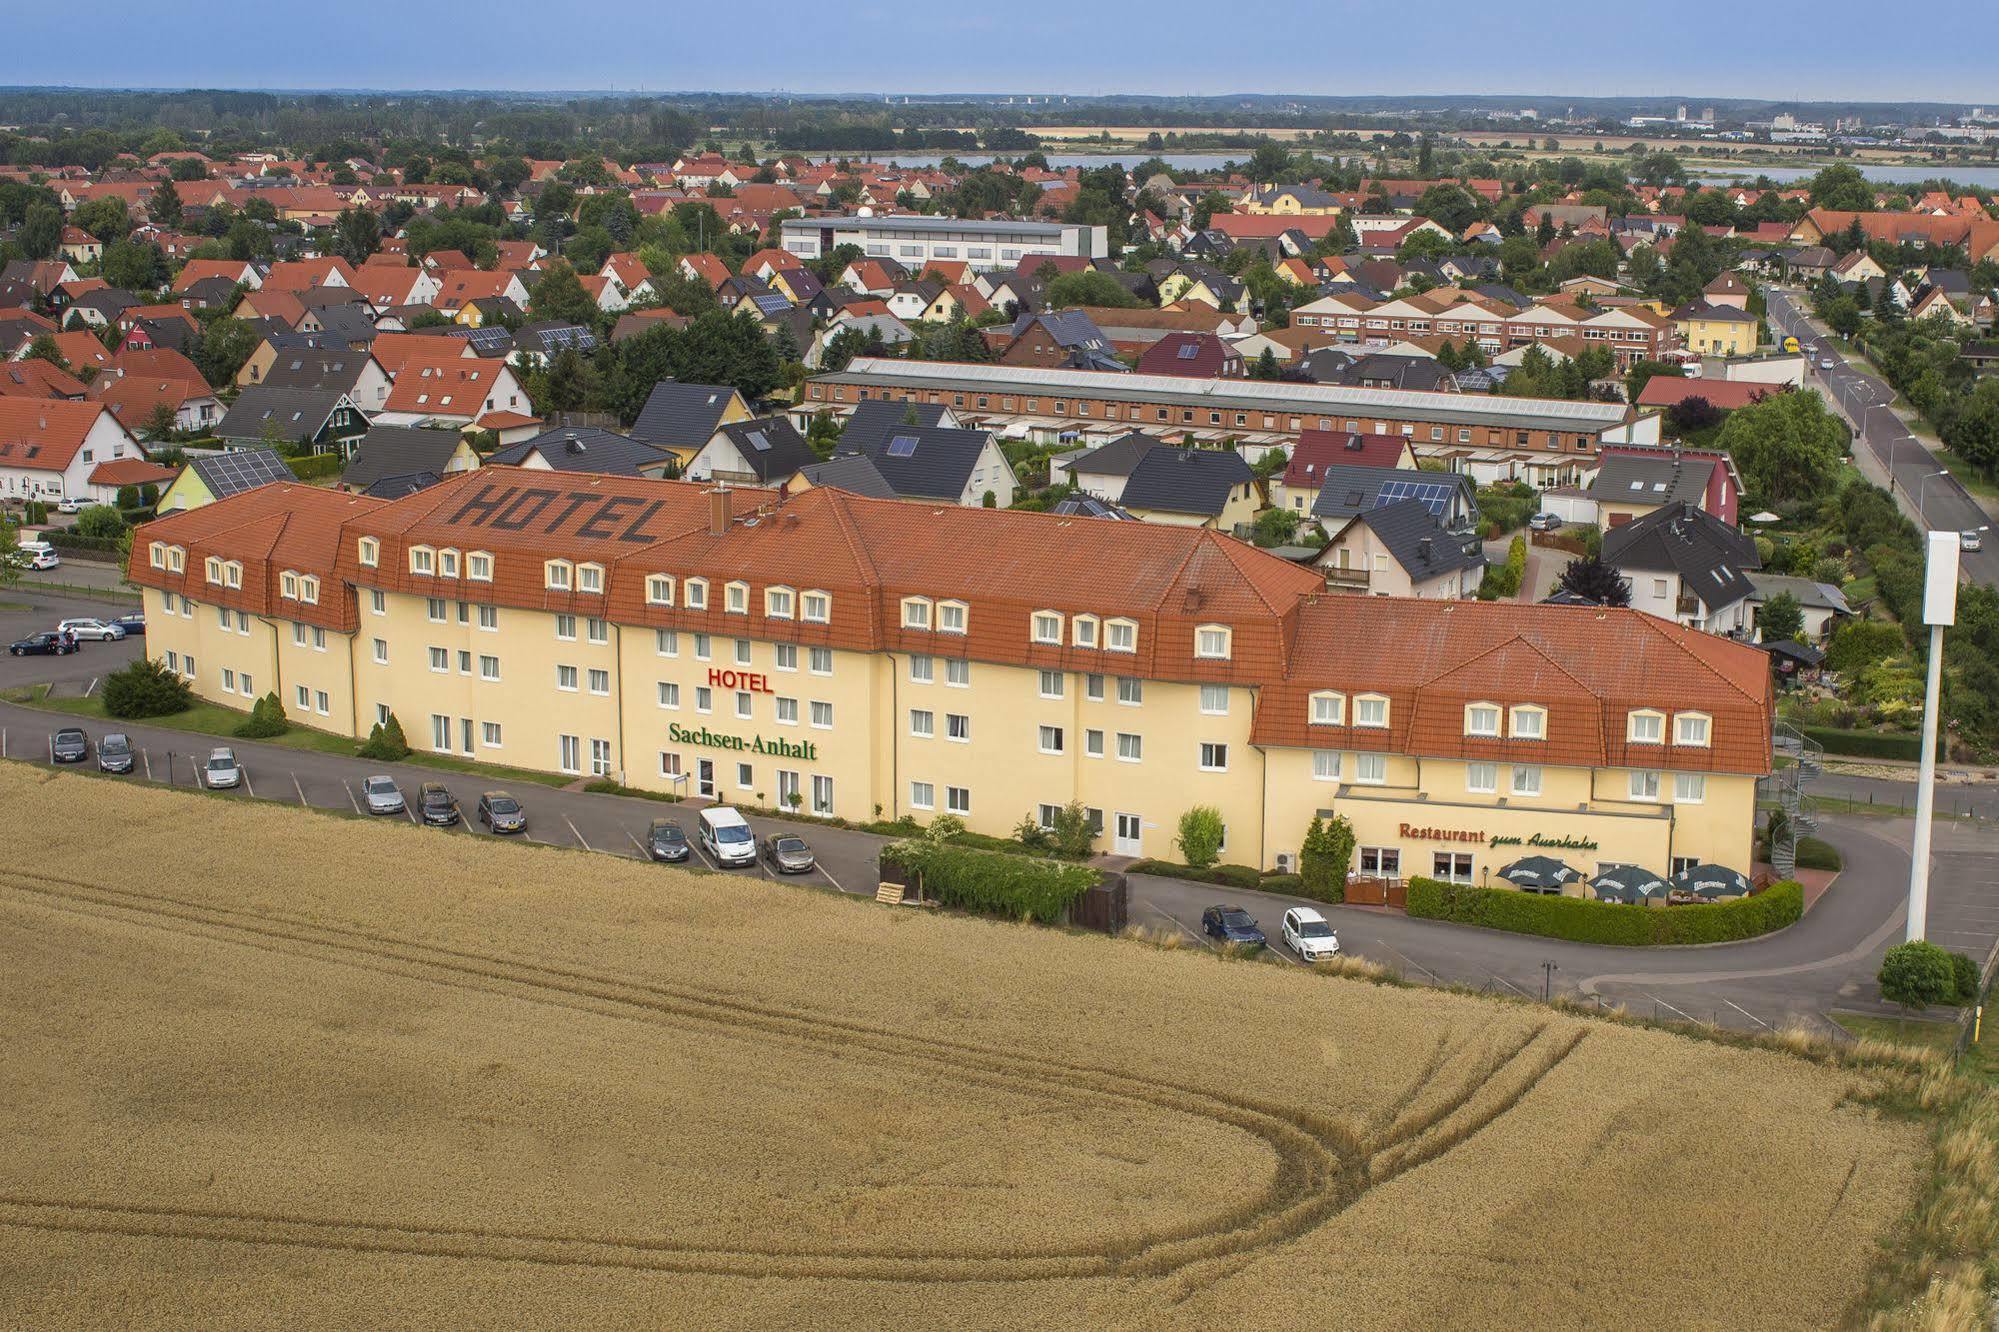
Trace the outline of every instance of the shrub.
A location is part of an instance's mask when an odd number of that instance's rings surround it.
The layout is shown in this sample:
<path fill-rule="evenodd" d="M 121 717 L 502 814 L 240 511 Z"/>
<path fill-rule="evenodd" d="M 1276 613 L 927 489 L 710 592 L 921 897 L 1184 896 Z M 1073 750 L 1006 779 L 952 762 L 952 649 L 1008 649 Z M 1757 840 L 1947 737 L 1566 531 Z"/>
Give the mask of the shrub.
<path fill-rule="evenodd" d="M 1407 914 L 1412 917 L 1438 919 L 1579 942 L 1624 945 L 1687 944 L 1719 942 L 1754 937 L 1794 923 L 1803 913 L 1803 887 L 1794 880 L 1783 881 L 1758 894 L 1735 901 L 1664 907 L 1634 905 L 1457 884 L 1416 877 L 1407 886 Z"/>
<path fill-rule="evenodd" d="M 1350 822 L 1343 815 L 1335 815 L 1329 823 L 1315 814 L 1302 845 L 1300 859 L 1301 894 L 1323 902 L 1336 903 L 1343 901 L 1346 872 L 1352 860 L 1355 838 Z"/>
<path fill-rule="evenodd" d="M 254 739 L 275 737 L 283 734 L 290 728 L 281 702 L 274 691 L 257 699 L 248 717 L 234 729 L 234 735 L 240 738 Z"/>
<path fill-rule="evenodd" d="M 368 738 L 357 752 L 360 757 L 386 761 L 396 761 L 407 757 L 411 751 L 398 718 L 391 712 L 385 722 L 378 722 L 372 727 Z"/>
<path fill-rule="evenodd" d="M 1225 838 L 1225 825 L 1219 811 L 1211 806 L 1194 806 L 1180 816 L 1176 843 L 1190 866 L 1204 869 L 1216 863 Z"/>
<path fill-rule="evenodd" d="M 1297 874 L 1273 873 L 1262 876 L 1258 885 L 1261 891 L 1277 894 L 1296 896 L 1304 896 L 1302 876 Z"/>
<path fill-rule="evenodd" d="M 1799 867 L 1816 870 L 1837 871 L 1843 869 L 1843 858 L 1837 849 L 1821 839 L 1810 837 L 1801 837 L 1798 842 L 1796 850 L 1796 863 Z"/>
<path fill-rule="evenodd" d="M 1846 730 L 1829 727 L 1808 726 L 1801 728 L 1806 737 L 1822 745 L 1828 754 L 1910 761 L 1919 761 L 1921 750 L 1920 736 L 1912 734 L 1858 730 Z"/>
<path fill-rule="evenodd" d="M 105 678 L 102 691 L 104 707 L 109 716 L 122 719 L 134 719 L 170 715 L 184 711 L 192 705 L 193 697 L 187 682 L 156 659 L 139 658 Z"/>
<path fill-rule="evenodd" d="M 1126 872 L 1130 874 L 1146 874 L 1163 877 L 1170 877 L 1249 890 L 1258 889 L 1266 880 L 1260 871 L 1247 866 L 1222 864 L 1203 868 L 1179 863 L 1154 859 L 1141 859 L 1128 866 Z"/>
<path fill-rule="evenodd" d="M 1977 1003 L 1981 996 L 1981 974 L 1979 964 L 1969 955 L 1959 952 L 1949 954 L 1955 985 L 1955 995 L 1954 1002 L 1961 1006 Z"/>
<path fill-rule="evenodd" d="M 99 504 L 85 506 L 78 514 L 71 531 L 82 537 L 115 541 L 124 531 L 127 525 L 116 507 Z"/>
<path fill-rule="evenodd" d="M 1887 950 L 1877 975 L 1883 1000 L 1909 1010 L 1919 1011 L 1933 1005 L 1952 1003 L 1958 991 L 1957 977 L 1949 953 L 1924 939 L 1895 945 Z"/>
<path fill-rule="evenodd" d="M 1090 867 L 955 846 L 924 837 L 893 843 L 881 852 L 882 869 L 901 868 L 920 883 L 922 893 L 948 906 L 1023 920 L 1057 921 L 1063 918 L 1076 900 L 1100 880 L 1099 872 Z"/>
<path fill-rule="evenodd" d="M 342 469 L 342 461 L 338 453 L 304 455 L 287 458 L 285 463 L 299 480 L 315 480 L 337 475 Z"/>

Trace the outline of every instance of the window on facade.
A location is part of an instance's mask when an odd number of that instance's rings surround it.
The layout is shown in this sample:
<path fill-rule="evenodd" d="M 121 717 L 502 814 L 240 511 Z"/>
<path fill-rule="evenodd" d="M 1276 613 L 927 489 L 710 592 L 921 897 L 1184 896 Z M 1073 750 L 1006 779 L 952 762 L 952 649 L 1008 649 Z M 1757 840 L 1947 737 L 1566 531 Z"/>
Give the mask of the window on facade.
<path fill-rule="evenodd" d="M 926 598 L 905 598 L 901 603 L 901 627 L 912 629 L 928 629 L 931 625 L 931 615 L 932 605 Z"/>
<path fill-rule="evenodd" d="M 566 613 L 560 613 L 555 616 L 555 635 L 558 640 L 573 641 L 577 638 L 577 621 L 574 615 Z"/>
<path fill-rule="evenodd" d="M 1040 752 L 1048 754 L 1061 754 L 1064 749 L 1064 730 L 1058 726 L 1043 725 L 1038 728 L 1038 747 Z"/>
<path fill-rule="evenodd" d="M 1539 796 L 1542 792 L 1542 768 L 1537 765 L 1515 765 L 1512 770 L 1512 779 L 1511 790 L 1514 795 L 1529 796 Z"/>
<path fill-rule="evenodd" d="M 810 705 L 810 723 L 814 728 L 829 729 L 833 726 L 834 708 L 830 701 L 813 701 Z"/>
<path fill-rule="evenodd" d="M 704 714 L 712 712 L 712 690 L 707 686 L 697 686 L 695 692 L 695 707 L 696 711 Z"/>
<path fill-rule="evenodd" d="M 678 683 L 672 682 L 657 682 L 656 687 L 658 707 L 678 710 L 680 704 L 680 687 Z"/>
<path fill-rule="evenodd" d="M 821 591 L 806 591 L 801 598 L 801 617 L 805 622 L 824 623 L 829 622 L 831 598 L 828 593 Z"/>
<path fill-rule="evenodd" d="M 1356 782 L 1366 784 L 1384 784 L 1386 780 L 1386 758 L 1383 754 L 1369 753 L 1356 754 Z"/>
<path fill-rule="evenodd" d="M 646 601 L 652 605 L 672 605 L 674 600 L 674 579 L 668 575 L 649 575 L 646 581 Z"/>
<path fill-rule="evenodd" d="M 948 601 L 937 603 L 937 628 L 941 633 L 963 634 L 968 631 L 968 607 L 963 602 Z"/>
<path fill-rule="evenodd" d="M 1465 732 L 1468 736 L 1497 737 L 1500 732 L 1500 710 L 1498 706 L 1487 703 L 1475 703 L 1467 706 L 1465 713 Z"/>
<path fill-rule="evenodd" d="M 656 655 L 667 657 L 677 657 L 679 652 L 678 631 L 661 629 L 655 631 L 655 645 Z"/>
<path fill-rule="evenodd" d="M 1469 794 L 1489 794 L 1497 791 L 1497 764 L 1474 762 L 1466 765 L 1466 789 Z"/>
<path fill-rule="evenodd" d="M 1313 754 L 1313 775 L 1315 780 L 1324 781 L 1339 781 L 1342 774 L 1342 755 L 1340 751 L 1324 750 L 1315 750 Z"/>
<path fill-rule="evenodd" d="M 935 793 L 933 784 L 928 782 L 912 781 L 910 785 L 909 803 L 913 808 L 927 810 L 934 808 Z"/>
<path fill-rule="evenodd" d="M 1060 699 L 1064 694 L 1065 676 L 1063 672 L 1043 670 L 1039 673 L 1039 695 L 1043 698 Z"/>
<path fill-rule="evenodd" d="M 1114 619 L 1105 622 L 1106 642 L 1107 650 L 1121 652 L 1136 652 L 1137 626 L 1135 621 L 1123 619 Z"/>
<path fill-rule="evenodd" d="M 493 575 L 493 556 L 488 552 L 472 552 L 467 558 L 467 577 L 474 581 L 491 582 Z"/>
<path fill-rule="evenodd" d="M 578 689 L 578 667 L 571 665 L 557 665 L 558 689 L 573 692 Z"/>
<path fill-rule="evenodd" d="M 1663 742 L 1664 714 L 1653 711 L 1634 711 L 1628 714 L 1627 740 L 1632 743 L 1658 744 Z"/>
<path fill-rule="evenodd" d="M 1142 704 L 1143 698 L 1143 681 L 1137 677 L 1119 676 L 1118 681 L 1118 700 L 1120 704 L 1135 706 Z"/>
<path fill-rule="evenodd" d="M 1359 727 L 1382 728 L 1388 726 L 1388 698 L 1376 695 L 1363 695 L 1355 697 L 1355 725 Z"/>
<path fill-rule="evenodd" d="M 372 639 L 373 659 L 376 663 L 385 664 L 389 661 L 387 640 L 379 638 Z"/>
<path fill-rule="evenodd" d="M 438 566 L 440 577 L 457 578 L 459 571 L 459 561 L 460 553 L 454 549 L 444 549 L 438 553 Z"/>
<path fill-rule="evenodd" d="M 1032 637 L 1034 642 L 1045 644 L 1060 644 L 1062 632 L 1062 616 L 1054 612 L 1043 611 L 1035 613 L 1032 617 Z"/>
<path fill-rule="evenodd" d="M 1208 715 L 1226 715 L 1229 710 L 1229 691 L 1227 686 L 1205 684 L 1200 687 L 1199 708 L 1202 713 Z"/>
<path fill-rule="evenodd" d="M 1100 758 L 1105 755 L 1105 732 L 1099 729 L 1086 729 L 1085 734 L 1085 753 L 1087 757 Z"/>
<path fill-rule="evenodd" d="M 608 642 L 608 621 L 602 618 L 592 617 L 586 619 L 586 629 L 589 642 L 597 644 L 604 644 Z"/>
<path fill-rule="evenodd" d="M 552 590 L 566 591 L 571 589 L 573 582 L 573 568 L 567 561 L 557 561 L 545 562 L 545 586 Z"/>
<path fill-rule="evenodd" d="M 697 578 L 689 578 L 684 581 L 683 587 L 685 606 L 690 609 L 703 610 L 707 609 L 707 584 L 705 579 Z"/>
<path fill-rule="evenodd" d="M 1546 710 L 1533 706 L 1516 706 L 1511 711 L 1510 726 L 1512 739 L 1539 740 L 1546 738 Z"/>
<path fill-rule="evenodd" d="M 945 662 L 946 672 L 946 685 L 958 687 L 969 687 L 971 680 L 971 662 L 966 658 L 946 658 Z"/>
<path fill-rule="evenodd" d="M 299 580 L 298 575 L 290 571 L 286 571 L 281 574 L 280 583 L 280 594 L 282 598 L 296 599 L 298 595 Z"/>
<path fill-rule="evenodd" d="M 970 717 L 966 714 L 950 714 L 946 713 L 946 738 L 955 741 L 965 742 L 970 740 Z"/>
<path fill-rule="evenodd" d="M 768 588 L 765 594 L 765 613 L 767 617 L 778 619 L 794 619 L 795 595 L 791 589 L 783 588 Z"/>
<path fill-rule="evenodd" d="M 1705 794 L 1705 775 L 1698 773 L 1677 773 L 1675 777 L 1674 798 L 1677 803 L 1702 804 Z"/>
<path fill-rule="evenodd" d="M 1142 760 L 1142 736 L 1132 733 L 1118 733 L 1116 738 L 1117 742 L 1117 756 L 1120 761 L 1137 762 Z"/>
<path fill-rule="evenodd" d="M 930 710 L 912 709 L 909 713 L 909 732 L 912 737 L 927 738 L 934 736 L 934 714 Z"/>
<path fill-rule="evenodd" d="M 1643 770 L 1632 770 L 1629 775 L 1629 795 L 1633 801 L 1655 801 L 1659 798 L 1660 776 L 1657 771 Z"/>
<path fill-rule="evenodd" d="M 602 566 L 592 563 L 578 565 L 576 571 L 579 590 L 585 593 L 602 593 L 604 586 L 604 571 Z"/>
<path fill-rule="evenodd" d="M 1098 645 L 1099 621 L 1095 616 L 1079 615 L 1072 618 L 1071 631 L 1073 645 L 1082 648 L 1094 648 Z"/>
<path fill-rule="evenodd" d="M 608 695 L 610 691 L 610 678 L 608 670 L 593 668 L 588 673 L 589 691 L 594 694 Z"/>
<path fill-rule="evenodd" d="M 1310 722 L 1315 725 L 1342 725 L 1344 721 L 1344 695 L 1329 691 L 1319 691 L 1311 695 L 1310 708 Z"/>
<path fill-rule="evenodd" d="M 971 811 L 971 801 L 969 789 L 955 786 L 946 786 L 946 804 L 947 812 L 959 815 L 968 815 Z"/>
<path fill-rule="evenodd" d="M 1708 747 L 1711 723 L 1708 715 L 1697 713 L 1680 713 L 1675 715 L 1675 744 L 1680 746 L 1697 747 Z"/>
<path fill-rule="evenodd" d="M 1228 764 L 1228 747 L 1226 743 L 1202 742 L 1199 748 L 1199 766 L 1204 771 L 1226 771 Z"/>
<path fill-rule="evenodd" d="M 1231 655 L 1231 630 L 1221 626 L 1201 626 L 1195 632 L 1195 656 L 1204 659 L 1228 659 Z"/>
<path fill-rule="evenodd" d="M 833 649 L 822 647 L 812 647 L 808 654 L 808 668 L 811 673 L 817 675 L 830 675 L 833 671 Z"/>
<path fill-rule="evenodd" d="M 725 612 L 732 614 L 748 614 L 749 588 L 747 583 L 736 581 L 725 584 Z"/>
<path fill-rule="evenodd" d="M 928 684 L 934 680 L 934 658 L 924 655 L 914 655 L 909 658 L 909 678 L 914 683 Z"/>

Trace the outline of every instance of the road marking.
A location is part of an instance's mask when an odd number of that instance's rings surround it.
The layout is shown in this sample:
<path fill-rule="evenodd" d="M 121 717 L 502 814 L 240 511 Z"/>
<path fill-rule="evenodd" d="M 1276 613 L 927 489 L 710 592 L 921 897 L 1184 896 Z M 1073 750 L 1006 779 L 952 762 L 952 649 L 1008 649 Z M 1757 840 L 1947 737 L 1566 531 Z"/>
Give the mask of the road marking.
<path fill-rule="evenodd" d="M 399 784 L 398 786 L 398 794 L 403 795 L 404 803 L 404 812 L 413 825 L 419 822 L 405 795 L 401 791 Z"/>
<path fill-rule="evenodd" d="M 1644 992 L 1656 1005 L 1663 1006 L 1691 1022 L 1699 1021 L 1686 1012 L 1648 992 Z"/>
<path fill-rule="evenodd" d="M 563 820 L 585 851 L 593 849 L 568 816 L 564 815 Z"/>
<path fill-rule="evenodd" d="M 292 774 L 295 790 L 298 795 L 300 805 L 303 807 L 308 805 L 301 786 L 294 770 Z"/>
<path fill-rule="evenodd" d="M 649 858 L 649 853 L 647 849 L 629 829 L 625 829 L 628 839 L 640 853 L 641 858 Z"/>
<path fill-rule="evenodd" d="M 343 788 L 349 796 L 350 800 L 350 804 L 357 816 L 362 812 L 350 783 L 343 779 L 342 784 Z"/>
<path fill-rule="evenodd" d="M 255 798 L 256 794 L 249 774 L 247 768 L 242 768 L 242 773 L 243 783 L 248 792 L 251 797 Z"/>
<path fill-rule="evenodd" d="M 144 767 L 146 778 L 149 781 L 153 780 L 150 766 L 149 751 L 143 749 L 140 751 L 142 763 Z"/>
<path fill-rule="evenodd" d="M 7 732 L 5 728 L 0 728 L 0 758 L 5 758 L 7 755 L 6 751 L 7 745 Z"/>
<path fill-rule="evenodd" d="M 721 867 L 709 858 L 697 839 L 690 841 L 690 845 L 694 851 L 710 869 L 718 873 L 722 873 Z"/>
<path fill-rule="evenodd" d="M 1430 978 L 1433 983 L 1442 984 L 1442 979 L 1440 975 L 1412 958 L 1383 939 L 1377 939 L 1378 943 L 1409 965 Z"/>
<path fill-rule="evenodd" d="M 1722 1002 L 1735 1009 L 1766 1030 L 1774 1030 L 1770 1025 L 1752 1013 L 1731 1001 L 1723 997 Z"/>
<path fill-rule="evenodd" d="M 98 681 L 97 676 L 92 678 L 84 691 L 82 697 L 87 698 L 91 696 Z"/>
<path fill-rule="evenodd" d="M 1205 947 L 1210 946 L 1207 939 L 1187 926 L 1176 917 L 1149 901 L 1141 900 L 1138 904 L 1164 919 L 1199 944 Z"/>
<path fill-rule="evenodd" d="M 837 891 L 844 893 L 845 890 L 839 882 L 815 857 L 815 869 L 827 879 Z"/>

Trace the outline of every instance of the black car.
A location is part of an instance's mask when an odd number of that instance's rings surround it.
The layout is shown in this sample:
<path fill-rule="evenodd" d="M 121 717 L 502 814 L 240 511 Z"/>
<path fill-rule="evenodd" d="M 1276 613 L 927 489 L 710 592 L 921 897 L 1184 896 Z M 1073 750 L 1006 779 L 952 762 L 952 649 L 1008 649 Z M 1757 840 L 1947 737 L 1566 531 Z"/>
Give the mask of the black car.
<path fill-rule="evenodd" d="M 423 823 L 449 827 L 458 824 L 461 819 L 461 812 L 457 801 L 442 783 L 426 781 L 419 789 L 419 808 Z"/>
<path fill-rule="evenodd" d="M 79 728 L 61 728 L 53 734 L 51 745 L 51 757 L 55 763 L 82 763 L 89 755 L 89 742 L 87 734 Z"/>
<path fill-rule="evenodd" d="M 1225 943 L 1251 948 L 1260 948 L 1266 945 L 1267 941 L 1256 920 L 1240 907 L 1216 905 L 1205 909 L 1202 915 L 1202 928 L 1204 933 Z"/>
<path fill-rule="evenodd" d="M 121 733 L 108 733 L 97 745 L 97 765 L 100 771 L 109 774 L 125 774 L 133 771 L 135 758 L 134 750 L 128 737 Z"/>
<path fill-rule="evenodd" d="M 115 625 L 124 629 L 128 637 L 144 635 L 146 626 L 145 615 L 138 613 L 133 613 L 112 618 L 108 623 Z"/>
<path fill-rule="evenodd" d="M 526 827 L 525 811 L 518 801 L 505 791 L 490 791 L 482 794 L 476 807 L 476 818 L 496 833 L 524 832 Z"/>
<path fill-rule="evenodd" d="M 646 839 L 647 852 L 652 860 L 674 863 L 688 860 L 691 853 L 688 840 L 682 828 L 677 822 L 669 820 L 656 820 L 650 824 Z"/>
<path fill-rule="evenodd" d="M 44 631 L 14 642 L 10 646 L 10 653 L 15 656 L 38 655 L 65 655 L 77 651 L 77 645 L 54 631 Z"/>

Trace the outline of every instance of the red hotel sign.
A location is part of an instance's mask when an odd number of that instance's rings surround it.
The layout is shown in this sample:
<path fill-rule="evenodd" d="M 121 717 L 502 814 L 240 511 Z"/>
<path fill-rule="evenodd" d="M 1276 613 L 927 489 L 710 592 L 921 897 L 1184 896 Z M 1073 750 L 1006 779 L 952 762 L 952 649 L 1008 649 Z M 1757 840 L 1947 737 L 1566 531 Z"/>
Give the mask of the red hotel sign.
<path fill-rule="evenodd" d="M 708 685 L 719 688 L 770 694 L 775 693 L 764 674 L 742 671 L 719 669 L 710 669 L 708 673 Z"/>

